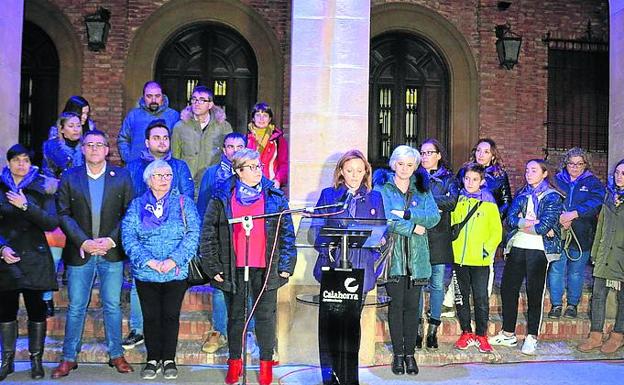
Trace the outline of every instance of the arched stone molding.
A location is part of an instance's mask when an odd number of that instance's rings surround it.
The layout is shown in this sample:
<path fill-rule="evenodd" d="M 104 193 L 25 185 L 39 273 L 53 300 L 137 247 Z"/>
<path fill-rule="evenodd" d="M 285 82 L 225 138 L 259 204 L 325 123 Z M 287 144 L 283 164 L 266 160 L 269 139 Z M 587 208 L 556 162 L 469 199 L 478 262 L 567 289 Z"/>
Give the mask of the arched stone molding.
<path fill-rule="evenodd" d="M 174 0 L 161 7 L 148 17 L 137 31 L 129 46 L 124 85 L 124 106 L 126 111 L 132 108 L 141 94 L 143 84 L 153 77 L 159 51 L 173 34 L 188 25 L 204 22 L 213 22 L 228 26 L 234 29 L 244 37 L 253 49 L 258 65 L 258 100 L 265 100 L 275 107 L 276 116 L 281 116 L 283 100 L 283 78 L 284 70 L 283 57 L 278 39 L 269 25 L 255 10 L 236 1 L 226 0 L 215 0 L 208 4 L 203 0 Z"/>
<path fill-rule="evenodd" d="M 454 25 L 441 15 L 424 7 L 415 4 L 399 3 L 392 3 L 373 6 L 371 12 L 371 38 L 390 31 L 401 31 L 413 33 L 429 41 L 440 53 L 447 62 L 449 73 L 449 130 L 452 158 L 452 163 L 457 166 L 463 163 L 467 158 L 472 145 L 477 141 L 479 129 L 479 77 L 475 60 L 471 50 L 461 32 L 456 29 Z"/>
<path fill-rule="evenodd" d="M 29 0 L 25 1 L 24 18 L 40 27 L 50 36 L 56 47 L 59 58 L 59 75 L 58 110 L 60 111 L 64 106 L 66 101 L 70 96 L 81 93 L 81 84 L 83 64 L 83 47 L 77 33 L 69 20 L 57 6 L 45 0 Z"/>

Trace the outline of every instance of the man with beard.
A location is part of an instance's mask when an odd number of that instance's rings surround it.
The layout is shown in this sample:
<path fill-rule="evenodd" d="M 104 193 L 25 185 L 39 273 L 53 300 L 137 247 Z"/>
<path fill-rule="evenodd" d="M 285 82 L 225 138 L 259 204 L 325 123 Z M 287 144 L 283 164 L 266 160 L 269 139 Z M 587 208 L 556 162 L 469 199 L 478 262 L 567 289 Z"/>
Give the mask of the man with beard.
<path fill-rule="evenodd" d="M 132 179 L 135 196 L 142 196 L 148 187 L 143 178 L 144 171 L 151 162 L 158 159 L 164 160 L 171 166 L 173 177 L 171 188 L 175 188 L 182 194 L 187 195 L 190 199 L 194 199 L 194 183 L 190 171 L 186 162 L 172 157 L 170 149 L 170 132 L 164 119 L 156 119 L 149 123 L 144 132 L 145 146 L 139 158 L 128 163 L 127 167 Z M 133 278 L 133 283 L 130 298 L 130 317 L 129 321 L 130 331 L 129 335 L 123 340 L 122 345 L 127 351 L 144 342 L 143 333 L 143 322 L 142 311 Z"/>
<path fill-rule="evenodd" d="M 118 136 L 117 143 L 120 155 L 122 159 L 126 164 L 136 159 L 140 158 L 141 153 L 145 147 L 144 142 L 144 135 L 145 127 L 152 121 L 159 118 L 165 120 L 167 127 L 173 127 L 175 123 L 179 120 L 179 113 L 168 106 L 168 100 L 167 96 L 163 94 L 161 85 L 154 81 L 148 81 L 143 88 L 143 95 L 138 101 L 138 106 L 130 111 L 124 120 Z"/>

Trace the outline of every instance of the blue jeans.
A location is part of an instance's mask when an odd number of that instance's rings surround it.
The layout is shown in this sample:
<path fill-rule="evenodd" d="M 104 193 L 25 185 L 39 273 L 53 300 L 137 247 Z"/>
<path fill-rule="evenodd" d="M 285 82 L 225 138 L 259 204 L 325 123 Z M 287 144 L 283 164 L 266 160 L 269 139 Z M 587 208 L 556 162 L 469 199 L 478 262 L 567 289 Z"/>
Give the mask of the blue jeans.
<path fill-rule="evenodd" d="M 123 349 L 121 345 L 121 337 L 122 315 L 120 299 L 123 280 L 123 262 L 110 262 L 99 256 L 91 256 L 88 262 L 81 266 L 67 266 L 67 270 L 69 305 L 68 307 L 63 348 L 63 360 L 68 361 L 75 361 L 81 348 L 81 341 L 88 304 L 90 300 L 94 279 L 97 272 L 100 283 L 100 294 L 104 316 L 105 338 L 108 352 L 111 359 L 123 356 Z"/>
<path fill-rule="evenodd" d="M 446 265 L 444 264 L 436 264 L 431 266 L 432 272 L 428 287 L 430 295 L 429 309 L 431 318 L 437 320 L 441 320 L 441 309 L 444 298 L 444 277 Z M 421 291 L 421 299 L 419 302 L 419 315 L 422 315 L 424 299 L 424 291 Z"/>
<path fill-rule="evenodd" d="M 50 247 L 50 249 L 53 259 L 54 269 L 55 273 L 56 273 L 58 269 L 59 263 L 61 259 L 63 248 L 57 247 Z M 53 291 L 48 291 L 43 293 L 42 298 L 45 301 L 52 300 L 53 298 Z M 56 280 L 56 276 L 55 274 L 55 278 Z"/>
<path fill-rule="evenodd" d="M 548 281 L 552 306 L 561 306 L 563 302 L 562 296 L 567 285 L 567 305 L 578 305 L 582 292 L 585 268 L 590 257 L 590 251 L 579 252 L 578 250 L 570 249 L 569 252 L 570 258 L 567 257 L 563 252 L 560 259 L 551 263 L 548 274 Z"/>
<path fill-rule="evenodd" d="M 217 331 L 223 336 L 227 337 L 227 321 L 228 317 L 227 308 L 223 291 L 217 288 L 213 288 L 212 297 L 212 316 L 213 330 Z M 247 330 L 255 330 L 255 317 L 253 317 L 250 322 Z M 252 309 L 253 303 L 251 296 L 248 303 L 248 309 Z"/>
<path fill-rule="evenodd" d="M 129 326 L 131 331 L 135 331 L 136 334 L 143 334 L 143 316 L 138 294 L 136 286 L 136 282 L 134 278 L 132 280 L 132 285 L 130 293 L 130 311 Z"/>

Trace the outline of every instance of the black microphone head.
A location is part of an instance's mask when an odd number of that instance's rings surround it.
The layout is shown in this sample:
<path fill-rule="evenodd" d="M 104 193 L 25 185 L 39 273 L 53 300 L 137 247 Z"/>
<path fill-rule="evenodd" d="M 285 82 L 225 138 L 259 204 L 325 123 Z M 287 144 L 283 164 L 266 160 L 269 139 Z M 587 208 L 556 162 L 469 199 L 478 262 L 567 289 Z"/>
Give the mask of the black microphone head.
<path fill-rule="evenodd" d="M 354 195 L 353 192 L 349 191 L 348 190 L 344 197 L 342 209 L 345 210 L 349 207 L 348 206 Z"/>

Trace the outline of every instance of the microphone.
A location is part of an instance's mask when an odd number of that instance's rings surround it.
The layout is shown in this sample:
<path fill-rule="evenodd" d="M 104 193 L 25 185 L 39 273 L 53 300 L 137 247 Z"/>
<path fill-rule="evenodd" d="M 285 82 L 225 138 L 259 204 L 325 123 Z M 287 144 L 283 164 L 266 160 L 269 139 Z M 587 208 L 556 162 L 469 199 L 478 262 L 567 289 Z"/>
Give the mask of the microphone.
<path fill-rule="evenodd" d="M 351 191 L 348 191 L 345 196 L 342 206 L 342 210 L 346 210 L 348 207 L 354 195 Z"/>

